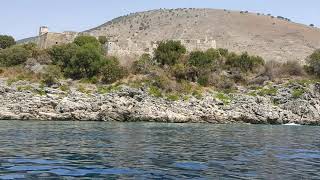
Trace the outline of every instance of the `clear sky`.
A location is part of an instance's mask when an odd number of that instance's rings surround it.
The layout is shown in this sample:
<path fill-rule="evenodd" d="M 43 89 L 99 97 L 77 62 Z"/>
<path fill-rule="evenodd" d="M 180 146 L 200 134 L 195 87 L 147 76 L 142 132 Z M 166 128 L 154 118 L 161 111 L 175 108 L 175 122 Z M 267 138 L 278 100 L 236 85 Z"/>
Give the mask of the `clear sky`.
<path fill-rule="evenodd" d="M 86 30 L 92 28 L 116 17 L 133 12 L 163 8 L 211 8 L 237 10 L 247 10 L 253 12 L 258 12 L 267 14 L 270 13 L 275 16 L 284 16 L 294 21 L 308 25 L 312 23 L 319 27 L 320 25 L 320 0 L 0 0 L 1 11 L 0 12 L 0 34 L 8 34 L 13 36 L 17 39 L 24 38 L 37 35 L 39 26 L 45 25 L 49 27 L 50 31 L 59 32 L 67 30 L 78 31 Z"/>

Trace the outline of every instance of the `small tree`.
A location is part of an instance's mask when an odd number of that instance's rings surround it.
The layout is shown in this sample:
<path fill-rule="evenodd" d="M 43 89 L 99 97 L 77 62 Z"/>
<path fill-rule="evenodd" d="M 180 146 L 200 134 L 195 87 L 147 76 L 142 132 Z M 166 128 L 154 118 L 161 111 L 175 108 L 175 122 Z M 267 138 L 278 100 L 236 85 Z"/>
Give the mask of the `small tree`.
<path fill-rule="evenodd" d="M 215 60 L 219 58 L 220 56 L 219 52 L 214 49 L 210 49 L 205 52 L 199 51 L 195 51 L 190 53 L 189 62 L 190 65 L 197 67 L 205 67 L 207 68 L 211 66 L 215 61 Z"/>
<path fill-rule="evenodd" d="M 101 62 L 102 57 L 101 53 L 94 44 L 86 44 L 79 48 L 74 55 L 71 60 L 71 61 L 66 68 L 65 71 L 67 75 L 75 79 L 88 78 L 90 78 L 94 76 L 98 73 Z"/>
<path fill-rule="evenodd" d="M 71 65 L 71 60 L 76 53 L 78 51 L 79 47 L 73 43 L 69 43 L 71 44 L 66 44 L 54 46 L 50 49 L 48 51 L 49 54 L 52 59 L 54 65 L 59 65 L 62 69 L 62 70 L 66 68 Z"/>
<path fill-rule="evenodd" d="M 79 36 L 75 38 L 74 43 L 79 46 L 83 46 L 87 44 L 92 44 L 96 46 L 96 47 L 100 47 L 101 44 L 100 43 L 98 39 L 92 36 Z"/>
<path fill-rule="evenodd" d="M 171 41 L 161 42 L 160 43 L 157 49 L 155 50 L 154 55 L 155 60 L 163 66 L 166 65 L 171 65 L 169 66 L 176 64 L 178 60 L 182 55 L 186 53 L 186 48 L 182 45 L 180 41 L 176 41 L 170 40 Z"/>
<path fill-rule="evenodd" d="M 227 58 L 226 63 L 226 65 L 232 68 L 238 68 L 242 70 L 244 72 L 254 71 L 254 69 L 260 66 L 264 65 L 264 61 L 261 57 L 257 56 L 251 56 L 246 52 L 245 52 L 240 55 L 240 56 L 234 53 L 230 53 Z"/>
<path fill-rule="evenodd" d="M 30 55 L 30 52 L 21 46 L 14 46 L 6 49 L 0 50 L 0 66 L 5 66 L 5 67 L 18 65 L 23 63 L 27 61 L 27 59 Z"/>
<path fill-rule="evenodd" d="M 317 76 L 320 77 L 320 49 L 319 49 L 315 51 L 308 57 L 306 62 L 307 62 L 306 68 L 309 73 Z"/>
<path fill-rule="evenodd" d="M 99 39 L 100 44 L 103 45 L 107 43 L 108 41 L 107 37 L 105 36 L 99 36 L 98 41 Z"/>
<path fill-rule="evenodd" d="M 139 60 L 134 62 L 132 67 L 134 72 L 135 73 L 139 73 L 146 74 L 150 73 L 150 71 L 152 67 L 154 64 L 152 59 L 149 54 L 143 54 L 139 59 Z"/>
<path fill-rule="evenodd" d="M 127 73 L 126 69 L 121 66 L 120 65 L 119 60 L 113 57 L 112 58 L 106 59 L 104 59 L 103 64 L 104 64 L 101 69 L 102 81 L 104 83 L 113 83 L 127 75 Z"/>
<path fill-rule="evenodd" d="M 16 44 L 15 39 L 11 36 L 4 35 L 0 35 L 0 49 L 5 49 L 12 46 Z"/>

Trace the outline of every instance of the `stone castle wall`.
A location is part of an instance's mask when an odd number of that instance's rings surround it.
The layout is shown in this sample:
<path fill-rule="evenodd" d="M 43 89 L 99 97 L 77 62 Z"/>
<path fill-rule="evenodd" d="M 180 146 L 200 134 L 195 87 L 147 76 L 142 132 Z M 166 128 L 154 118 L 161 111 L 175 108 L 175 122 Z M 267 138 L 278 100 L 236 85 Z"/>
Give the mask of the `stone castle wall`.
<path fill-rule="evenodd" d="M 158 46 L 158 41 L 138 41 L 130 39 L 124 40 L 119 40 L 115 37 L 107 37 L 110 39 L 105 46 L 106 52 L 109 55 L 114 56 L 118 56 L 123 63 L 127 63 L 127 61 L 131 61 L 137 57 L 145 53 L 152 55 L 154 51 Z M 27 43 L 32 42 L 37 44 L 40 48 L 44 49 L 49 48 L 55 45 L 65 44 L 72 42 L 77 36 L 82 35 L 90 35 L 85 33 L 69 32 L 57 33 L 49 32 L 46 26 L 40 28 L 39 36 L 25 40 L 20 43 Z M 195 50 L 206 50 L 212 48 L 217 48 L 216 41 L 212 38 L 206 38 L 204 39 L 173 39 L 171 40 L 179 41 L 185 46 L 188 52 Z"/>
<path fill-rule="evenodd" d="M 133 55 L 131 54 L 137 55 L 141 55 L 145 53 L 152 55 L 154 50 L 158 47 L 158 42 L 150 41 L 133 41 L 129 39 L 130 40 L 120 41 L 110 41 L 106 46 L 107 52 L 109 55 L 126 56 Z M 212 48 L 216 49 L 217 48 L 216 41 L 212 39 L 208 40 L 207 38 L 205 39 L 174 39 L 172 40 L 179 41 L 186 47 L 186 48 L 188 52 L 195 50 L 206 50 Z"/>
<path fill-rule="evenodd" d="M 55 33 L 49 32 L 39 36 L 38 39 L 38 43 L 37 43 L 40 48 L 45 49 L 51 47 L 55 45 L 64 44 L 72 42 L 78 34 L 79 33 L 73 32 Z"/>

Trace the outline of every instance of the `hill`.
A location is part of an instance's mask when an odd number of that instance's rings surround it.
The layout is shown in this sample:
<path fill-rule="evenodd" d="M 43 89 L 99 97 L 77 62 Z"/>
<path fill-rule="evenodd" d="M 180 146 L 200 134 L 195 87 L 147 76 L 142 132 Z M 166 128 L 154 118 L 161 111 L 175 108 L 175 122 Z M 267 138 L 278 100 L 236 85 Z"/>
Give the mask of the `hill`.
<path fill-rule="evenodd" d="M 245 12 L 211 9 L 162 9 L 130 14 L 114 19 L 98 27 L 85 31 L 85 32 L 95 36 L 107 36 L 116 41 L 132 40 L 133 42 L 150 41 L 156 41 L 168 39 L 197 39 L 199 40 L 212 39 L 216 40 L 217 48 L 226 48 L 232 51 L 239 52 L 248 51 L 249 53 L 262 56 L 265 60 L 275 60 L 283 62 L 285 61 L 296 60 L 302 61 L 316 49 L 320 48 L 320 29 L 292 22 L 288 19 L 281 17 Z"/>

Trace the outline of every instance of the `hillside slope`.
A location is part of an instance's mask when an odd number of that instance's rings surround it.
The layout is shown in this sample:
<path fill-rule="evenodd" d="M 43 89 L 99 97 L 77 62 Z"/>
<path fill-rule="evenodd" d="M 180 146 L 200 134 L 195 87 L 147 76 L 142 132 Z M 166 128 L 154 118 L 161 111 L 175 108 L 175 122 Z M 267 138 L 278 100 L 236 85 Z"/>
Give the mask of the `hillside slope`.
<path fill-rule="evenodd" d="M 155 41 L 169 39 L 212 39 L 216 40 L 218 48 L 226 48 L 232 51 L 240 52 L 247 51 L 252 54 L 259 55 L 268 60 L 286 61 L 291 60 L 297 60 L 302 61 L 317 48 L 320 48 L 320 29 L 311 27 L 304 25 L 291 22 L 275 17 L 264 15 L 249 13 L 242 13 L 235 11 L 208 9 L 177 9 L 173 10 L 165 9 L 161 9 L 138 13 L 134 13 L 129 15 L 120 17 L 106 23 L 96 28 L 86 31 L 95 36 L 106 35 L 111 37 L 115 40 L 123 40 L 130 39 L 137 42 L 142 41 Z"/>

